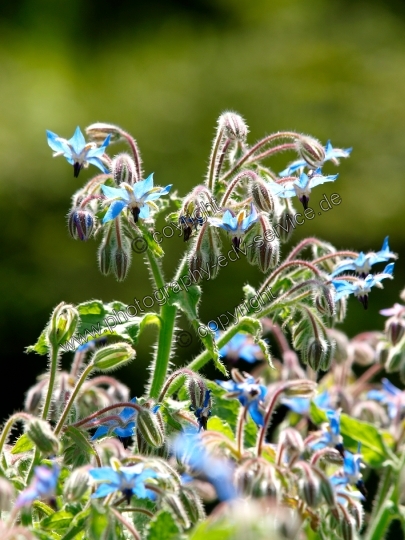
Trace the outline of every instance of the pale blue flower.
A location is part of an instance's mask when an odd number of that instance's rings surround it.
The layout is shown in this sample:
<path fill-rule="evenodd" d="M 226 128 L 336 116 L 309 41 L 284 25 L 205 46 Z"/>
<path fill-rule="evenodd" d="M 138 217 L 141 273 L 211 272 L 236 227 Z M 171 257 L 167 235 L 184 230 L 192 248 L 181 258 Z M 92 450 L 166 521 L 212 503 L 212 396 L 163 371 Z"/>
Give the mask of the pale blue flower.
<path fill-rule="evenodd" d="M 334 299 L 337 301 L 343 297 L 348 295 L 353 294 L 361 301 L 365 309 L 367 309 L 368 303 L 368 294 L 370 293 L 371 287 L 376 286 L 383 289 L 381 282 L 384 279 L 388 278 L 392 279 L 393 275 L 394 263 L 390 263 L 385 268 L 383 272 L 378 274 L 373 275 L 369 274 L 365 279 L 356 278 L 354 281 L 341 279 L 331 280 L 336 292 Z"/>
<path fill-rule="evenodd" d="M 246 210 L 241 210 L 237 216 L 229 210 L 226 210 L 222 218 L 223 219 L 211 217 L 207 218 L 207 220 L 212 226 L 221 228 L 227 231 L 232 237 L 232 242 L 237 249 L 240 246 L 241 238 L 250 227 L 254 223 L 258 221 L 258 215 L 256 209 L 251 202 L 250 209 L 250 214 L 246 218 Z"/>
<path fill-rule="evenodd" d="M 129 505 L 132 496 L 134 495 L 140 498 L 145 498 L 149 497 L 148 491 L 145 486 L 145 481 L 158 476 L 157 472 L 151 469 L 144 469 L 144 463 L 139 463 L 133 466 L 123 466 L 118 471 L 110 467 L 102 467 L 89 470 L 89 474 L 96 482 L 100 483 L 92 497 L 93 498 L 107 497 L 106 496 L 117 491 L 121 491 L 126 498 Z"/>
<path fill-rule="evenodd" d="M 258 384 L 254 377 L 248 376 L 244 381 L 238 382 L 232 380 L 224 381 L 216 380 L 216 383 L 228 392 L 227 398 L 237 398 L 242 406 L 246 407 L 255 423 L 260 426 L 264 426 L 264 416 L 261 410 L 261 406 L 267 393 L 267 389 L 265 385 Z"/>
<path fill-rule="evenodd" d="M 339 175 L 333 175 L 323 176 L 319 168 L 313 173 L 309 174 L 301 173 L 299 178 L 294 181 L 288 181 L 284 183 L 277 183 L 272 181 L 268 183 L 269 188 L 273 195 L 283 198 L 290 198 L 296 195 L 305 208 L 303 209 L 307 209 L 310 195 L 312 188 L 327 182 L 334 182 Z"/>
<path fill-rule="evenodd" d="M 137 411 L 136 409 L 129 407 L 125 407 L 117 416 L 121 419 L 106 420 L 106 422 L 98 427 L 91 440 L 95 440 L 99 438 L 113 433 L 119 437 L 123 438 L 132 436 L 134 434 L 135 430 Z M 131 400 L 132 404 L 137 402 L 137 398 L 135 397 Z"/>
<path fill-rule="evenodd" d="M 363 277 L 366 277 L 370 272 L 373 265 L 382 262 L 386 262 L 390 259 L 396 259 L 397 255 L 390 251 L 388 242 L 389 238 L 387 235 L 384 240 L 381 250 L 377 252 L 373 252 L 365 254 L 361 251 L 356 259 L 347 259 L 337 264 L 337 265 L 331 274 L 332 278 L 343 272 L 354 271 Z"/>
<path fill-rule="evenodd" d="M 34 471 L 34 477 L 29 487 L 20 493 L 16 501 L 16 508 L 20 508 L 27 505 L 30 505 L 34 500 L 39 499 L 52 500 L 54 499 L 60 470 L 58 465 L 54 464 L 52 468 L 41 466 L 36 467 Z"/>
<path fill-rule="evenodd" d="M 337 148 L 333 148 L 331 143 L 332 142 L 328 141 L 325 147 L 325 157 L 323 163 L 330 160 L 336 165 L 340 164 L 339 163 L 339 158 L 345 158 L 349 157 L 352 150 L 352 148 L 344 149 Z M 309 167 L 308 163 L 302 159 L 300 159 L 293 162 L 284 170 L 278 176 L 282 177 L 290 176 L 297 171 L 306 167 Z"/>
<path fill-rule="evenodd" d="M 382 380 L 382 389 L 380 390 L 375 389 L 371 390 L 367 393 L 367 398 L 381 403 L 382 404 L 387 406 L 390 419 L 393 420 L 398 417 L 400 417 L 402 412 L 405 408 L 405 392 L 394 386 L 388 379 L 384 378 Z"/>
<path fill-rule="evenodd" d="M 103 163 L 102 158 L 111 138 L 109 134 L 99 148 L 94 142 L 86 143 L 85 139 L 79 127 L 77 127 L 72 138 L 67 140 L 48 130 L 47 131 L 47 140 L 48 144 L 54 152 L 54 156 L 63 155 L 74 168 L 74 176 L 77 178 L 82 168 L 92 164 L 99 168 L 104 173 L 110 172 Z"/>
<path fill-rule="evenodd" d="M 260 346 L 255 343 L 250 335 L 239 332 L 232 337 L 227 344 L 222 347 L 219 352 L 221 356 L 225 357 L 229 360 L 235 360 L 242 359 L 249 363 L 253 363 L 262 359 L 263 355 Z M 217 337 L 218 340 L 219 335 Z"/>
<path fill-rule="evenodd" d="M 301 415 L 305 415 L 309 413 L 311 400 L 312 401 L 316 404 L 318 408 L 322 409 L 326 409 L 330 408 L 331 404 L 331 399 L 330 395 L 328 391 L 325 391 L 313 398 L 313 399 L 301 397 L 284 397 L 281 399 L 281 403 L 286 406 L 294 412 Z"/>
<path fill-rule="evenodd" d="M 204 401 L 202 407 L 195 408 L 192 406 L 190 406 L 190 410 L 193 411 L 199 425 L 199 432 L 202 429 L 207 430 L 207 425 L 208 419 L 211 415 L 211 393 L 210 389 L 205 391 Z"/>
<path fill-rule="evenodd" d="M 322 434 L 315 442 L 310 445 L 313 450 L 318 450 L 328 446 L 336 448 L 343 456 L 343 439 L 340 433 L 340 410 L 336 411 L 331 410 L 327 410 L 326 413 L 329 423 L 323 427 Z"/>
<path fill-rule="evenodd" d="M 234 499 L 236 496 L 236 490 L 233 483 L 233 467 L 229 460 L 216 457 L 209 453 L 203 444 L 201 438 L 198 433 L 189 432 L 180 434 L 173 442 L 173 450 L 178 459 L 191 468 L 193 473 L 197 475 L 202 473 L 215 488 L 219 499 L 223 501 Z"/>
<path fill-rule="evenodd" d="M 157 209 L 153 201 L 157 200 L 163 195 L 168 194 L 173 185 L 168 185 L 164 188 L 153 186 L 153 173 L 144 180 L 137 182 L 132 186 L 124 182 L 120 184 L 123 187 L 115 188 L 104 185 L 101 188 L 104 194 L 109 199 L 105 202 L 110 205 L 108 210 L 103 219 L 103 224 L 117 217 L 124 208 L 128 207 L 133 215 L 136 224 L 139 218 L 145 219 L 149 217 L 150 211 L 150 207 Z"/>

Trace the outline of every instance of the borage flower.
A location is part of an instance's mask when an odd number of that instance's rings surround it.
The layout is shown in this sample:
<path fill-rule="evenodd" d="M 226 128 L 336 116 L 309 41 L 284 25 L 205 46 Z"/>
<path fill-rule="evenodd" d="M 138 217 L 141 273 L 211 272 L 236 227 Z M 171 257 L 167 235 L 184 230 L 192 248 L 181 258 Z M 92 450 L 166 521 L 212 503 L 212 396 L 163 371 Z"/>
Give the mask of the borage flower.
<path fill-rule="evenodd" d="M 331 406 L 331 397 L 328 391 L 324 391 L 311 400 L 310 398 L 298 397 L 284 397 L 281 399 L 281 403 L 297 414 L 304 415 L 308 414 L 310 409 L 310 404 L 312 400 L 316 404 L 318 408 L 323 409 L 329 409 Z"/>
<path fill-rule="evenodd" d="M 261 406 L 267 393 L 267 389 L 266 386 L 259 384 L 257 379 L 251 376 L 243 378 L 236 369 L 232 370 L 232 376 L 237 380 L 222 381 L 216 380 L 216 383 L 228 392 L 224 397 L 227 398 L 237 398 L 242 406 L 248 410 L 254 422 L 260 426 L 264 426 L 264 416 L 261 410 Z"/>
<path fill-rule="evenodd" d="M 369 274 L 365 279 L 357 278 L 352 278 L 349 276 L 345 279 L 341 279 L 331 280 L 336 292 L 334 299 L 336 302 L 345 296 L 353 294 L 358 298 L 366 310 L 368 306 L 368 294 L 370 293 L 371 287 L 375 286 L 379 288 L 383 288 L 381 281 L 387 278 L 393 279 L 393 275 L 394 263 L 390 263 L 385 268 L 383 272 L 378 274 L 373 275 Z"/>
<path fill-rule="evenodd" d="M 137 182 L 132 186 L 126 182 L 122 182 L 119 188 L 114 188 L 104 185 L 100 187 L 107 198 L 106 204 L 110 204 L 109 208 L 103 219 L 103 223 L 110 221 L 117 217 L 126 206 L 132 212 L 135 224 L 139 218 L 145 219 L 149 217 L 150 212 L 150 208 L 157 209 L 153 201 L 158 199 L 163 195 L 168 194 L 172 186 L 168 184 L 165 188 L 153 187 L 153 173 L 144 180 Z"/>
<path fill-rule="evenodd" d="M 140 498 L 146 498 L 149 496 L 145 485 L 145 480 L 158 477 L 158 473 L 151 469 L 144 469 L 144 463 L 139 463 L 133 466 L 120 467 L 120 470 L 115 470 L 111 467 L 102 467 L 89 470 L 89 474 L 96 482 L 100 483 L 96 491 L 91 498 L 101 498 L 120 490 L 126 498 L 129 505 L 132 496 L 134 495 Z"/>
<path fill-rule="evenodd" d="M 330 160 L 336 165 L 340 164 L 339 163 L 339 158 L 345 158 L 349 157 L 352 150 L 352 148 L 343 149 L 339 148 L 333 148 L 333 147 L 330 141 L 328 141 L 325 147 L 325 157 L 323 163 Z M 284 170 L 279 174 L 280 177 L 284 177 L 289 176 L 299 170 L 309 166 L 305 160 L 301 159 L 293 162 Z"/>
<path fill-rule="evenodd" d="M 381 250 L 377 252 L 373 252 L 366 254 L 361 251 L 356 259 L 347 259 L 337 264 L 330 276 L 334 277 L 343 272 L 349 271 L 353 271 L 359 274 L 361 278 L 365 278 L 370 272 L 373 265 L 382 262 L 386 262 L 391 259 L 397 259 L 397 255 L 390 251 L 388 242 L 389 238 L 387 235 L 384 240 Z"/>
<path fill-rule="evenodd" d="M 235 361 L 242 359 L 249 363 L 253 363 L 264 358 L 260 346 L 255 343 L 250 335 L 239 332 L 232 337 L 228 343 L 221 348 L 219 352 L 222 357 L 226 357 L 230 361 Z"/>
<path fill-rule="evenodd" d="M 405 408 L 405 392 L 394 386 L 388 379 L 384 378 L 382 380 L 382 386 L 381 390 L 374 389 L 369 391 L 367 394 L 367 398 L 379 402 L 383 405 L 387 406 L 390 419 L 400 418 L 402 412 Z"/>
<path fill-rule="evenodd" d="M 82 168 L 86 168 L 90 163 L 99 168 L 104 173 L 110 172 L 103 163 L 102 158 L 110 141 L 110 136 L 109 134 L 99 148 L 94 142 L 86 143 L 83 134 L 78 126 L 72 138 L 67 140 L 48 130 L 47 131 L 47 140 L 48 144 L 54 152 L 54 157 L 62 155 L 66 158 L 69 163 L 73 165 L 74 171 L 74 177 L 78 177 Z"/>
<path fill-rule="evenodd" d="M 126 407 L 119 413 L 118 418 L 111 419 L 107 419 L 103 424 L 98 427 L 91 440 L 95 440 L 106 435 L 113 433 L 119 437 L 124 438 L 132 436 L 135 432 L 136 418 L 138 411 L 130 407 Z M 134 403 L 138 402 L 136 397 L 130 400 Z"/>
<path fill-rule="evenodd" d="M 322 429 L 322 433 L 318 439 L 310 445 L 313 450 L 318 450 L 324 448 L 328 446 L 332 447 L 339 451 L 339 453 L 344 457 L 343 439 L 340 433 L 340 410 L 336 411 L 331 410 L 327 410 L 326 414 L 328 418 L 329 424 L 325 424 Z"/>
<path fill-rule="evenodd" d="M 246 210 L 241 210 L 236 217 L 234 211 L 226 210 L 222 218 L 223 219 L 211 217 L 207 218 L 207 220 L 212 226 L 221 228 L 227 231 L 232 237 L 232 242 L 235 248 L 238 249 L 240 245 L 242 236 L 246 233 L 250 226 L 258 220 L 258 215 L 256 210 L 252 203 L 251 203 L 249 216 L 246 217 Z"/>
<path fill-rule="evenodd" d="M 198 423 L 200 432 L 202 428 L 206 431 L 207 427 L 208 418 L 212 415 L 211 408 L 211 393 L 210 389 L 205 391 L 204 400 L 202 406 L 196 408 L 192 405 L 190 406 L 190 410 L 193 411 Z"/>
<path fill-rule="evenodd" d="M 205 447 L 198 433 L 189 432 L 179 435 L 173 442 L 173 451 L 177 458 L 191 469 L 191 473 L 195 475 L 203 474 L 216 490 L 219 499 L 223 501 L 234 499 L 236 496 L 236 490 L 233 483 L 233 466 L 229 460 L 211 455 Z"/>
<path fill-rule="evenodd" d="M 24 506 L 29 505 L 36 499 L 44 499 L 50 502 L 54 505 L 55 493 L 60 470 L 58 465 L 54 464 L 53 465 L 52 469 L 44 466 L 39 466 L 35 468 L 34 474 L 34 478 L 29 487 L 20 493 L 20 494 L 16 501 L 16 508 L 20 508 Z"/>
<path fill-rule="evenodd" d="M 309 174 L 303 173 L 294 181 L 287 181 L 284 183 L 269 182 L 269 188 L 273 195 L 283 198 L 290 198 L 294 196 L 297 196 L 305 209 L 307 209 L 310 195 L 312 188 L 324 183 L 335 181 L 339 175 L 322 176 L 320 169 L 317 169 L 316 171 Z"/>

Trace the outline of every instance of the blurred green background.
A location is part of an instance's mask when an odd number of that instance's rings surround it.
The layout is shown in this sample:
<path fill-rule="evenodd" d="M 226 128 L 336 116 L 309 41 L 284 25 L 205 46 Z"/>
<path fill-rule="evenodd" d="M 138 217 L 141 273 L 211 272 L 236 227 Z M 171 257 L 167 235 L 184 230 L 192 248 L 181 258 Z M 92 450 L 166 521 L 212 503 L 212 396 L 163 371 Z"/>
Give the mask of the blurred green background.
<path fill-rule="evenodd" d="M 0 193 L 2 262 L 0 280 L 2 364 L 1 389 L 1 417 L 22 406 L 24 392 L 46 365 L 46 358 L 23 354 L 24 347 L 33 343 L 47 321 L 52 308 L 62 300 L 74 303 L 94 298 L 132 303 L 152 290 L 140 255 L 134 255 L 131 271 L 124 284 L 99 274 L 96 259 L 97 242 L 79 243 L 69 237 L 65 221 L 73 191 L 98 170 L 86 169 L 77 180 L 64 158 L 53 159 L 44 134 L 47 128 L 69 139 L 76 128 L 98 121 L 118 124 L 133 134 L 139 143 L 147 173 L 154 172 L 157 185 L 173 184 L 182 196 L 204 178 L 216 119 L 227 108 L 242 113 L 250 127 L 249 142 L 277 130 L 294 129 L 341 147 L 353 147 L 352 158 L 343 161 L 338 170 L 329 164 L 324 171 L 340 173 L 337 183 L 316 189 L 310 202 L 314 208 L 323 193 L 340 193 L 342 205 L 298 228 L 291 244 L 308 235 L 317 235 L 343 249 L 378 250 L 385 235 L 389 235 L 391 248 L 400 254 L 393 282 L 385 282 L 384 291 L 373 290 L 368 311 L 352 298 L 345 327 L 350 336 L 365 329 L 381 329 L 384 321 L 378 310 L 395 302 L 404 284 L 404 237 L 405 11 L 402 2 L 321 0 L 152 0 L 148 2 L 19 0 L 0 6 Z M 222 270 L 217 280 L 205 284 L 200 313 L 205 322 L 234 307 L 241 299 L 241 286 L 248 281 L 255 286 L 263 276 L 243 260 Z M 147 375 L 154 335 L 153 328 L 141 340 L 136 361 L 116 375 L 139 394 Z M 162 244 L 166 252 L 165 269 L 170 276 L 185 245 L 175 236 Z M 200 350 L 196 338 L 190 347 L 178 350 L 173 362 L 181 365 Z M 280 171 L 294 156 L 283 155 L 275 169 Z M 179 325 L 188 331 L 188 323 L 180 319 Z"/>

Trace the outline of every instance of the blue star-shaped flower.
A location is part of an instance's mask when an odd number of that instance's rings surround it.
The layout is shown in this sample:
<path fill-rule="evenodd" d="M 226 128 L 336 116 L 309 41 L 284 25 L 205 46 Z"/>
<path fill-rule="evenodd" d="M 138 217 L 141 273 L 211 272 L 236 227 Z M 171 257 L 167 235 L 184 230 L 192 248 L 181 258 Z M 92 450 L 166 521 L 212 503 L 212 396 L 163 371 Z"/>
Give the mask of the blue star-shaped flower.
<path fill-rule="evenodd" d="M 368 294 L 370 293 L 371 287 L 376 286 L 383 289 L 381 282 L 384 279 L 388 278 L 392 279 L 393 275 L 394 263 L 390 263 L 385 268 L 383 272 L 378 274 L 373 275 L 369 274 L 365 279 L 356 279 L 355 281 L 337 280 L 332 280 L 332 284 L 336 290 L 335 301 L 339 301 L 342 297 L 353 294 L 359 299 L 366 310 L 368 306 Z"/>
<path fill-rule="evenodd" d="M 48 130 L 47 131 L 47 140 L 48 144 L 54 152 L 54 156 L 63 155 L 69 163 L 73 165 L 74 171 L 74 176 L 77 177 L 83 167 L 87 167 L 89 164 L 93 164 L 105 173 L 110 172 L 103 163 L 101 159 L 110 140 L 109 134 L 99 148 L 94 142 L 87 143 L 79 127 L 77 127 L 72 138 L 67 140 Z"/>
<path fill-rule="evenodd" d="M 39 466 L 35 468 L 34 474 L 34 478 L 29 487 L 20 493 L 20 494 L 16 501 L 16 508 L 20 508 L 24 506 L 29 505 L 35 500 L 39 498 L 49 500 L 53 500 L 55 496 L 55 493 L 60 470 L 58 465 L 54 464 L 53 465 L 52 469 L 44 466 Z"/>
<path fill-rule="evenodd" d="M 133 466 L 120 467 L 119 471 L 107 466 L 89 470 L 89 474 L 95 481 L 101 483 L 91 498 L 98 498 L 106 496 L 117 491 L 121 491 L 126 498 L 129 505 L 132 496 L 135 495 L 140 498 L 145 498 L 149 497 L 148 492 L 144 484 L 147 479 L 154 478 L 158 476 L 157 472 L 151 469 L 144 469 L 144 463 L 139 463 Z"/>
<path fill-rule="evenodd" d="M 343 439 L 340 433 L 340 410 L 336 411 L 330 410 L 325 411 L 329 421 L 329 424 L 323 427 L 322 433 L 321 437 L 314 442 L 310 447 L 314 450 L 318 450 L 323 448 L 329 446 L 336 448 L 342 455 L 344 454 L 343 445 Z"/>
<path fill-rule="evenodd" d="M 307 398 L 299 397 L 284 397 L 281 399 L 281 403 L 286 406 L 294 412 L 303 415 L 308 414 L 310 407 L 311 399 Z M 330 408 L 331 404 L 331 399 L 328 391 L 324 391 L 313 399 L 312 400 L 318 407 L 322 409 L 326 409 Z"/>
<path fill-rule="evenodd" d="M 333 148 L 333 147 L 330 141 L 328 141 L 325 147 L 325 157 L 323 161 L 324 162 L 331 160 L 335 165 L 339 165 L 339 158 L 345 158 L 349 157 L 352 150 L 352 148 L 344 149 L 337 148 Z M 302 159 L 293 162 L 284 170 L 278 176 L 282 177 L 290 176 L 297 171 L 304 168 L 309 166 L 306 161 Z"/>
<path fill-rule="evenodd" d="M 156 209 L 156 205 L 152 202 L 158 199 L 163 195 L 168 194 L 172 186 L 168 184 L 165 188 L 153 187 L 153 173 L 144 180 L 137 182 L 132 186 L 124 182 L 119 185 L 123 186 L 119 188 L 114 188 L 104 185 L 101 188 L 105 196 L 108 197 L 107 203 L 111 203 L 108 210 L 103 219 L 103 224 L 116 218 L 126 206 L 131 210 L 135 223 L 141 218 L 144 219 L 149 217 L 151 207 Z"/>
<path fill-rule="evenodd" d="M 225 357 L 229 360 L 235 360 L 242 359 L 249 363 L 253 363 L 259 360 L 261 360 L 263 355 L 260 346 L 254 343 L 252 337 L 247 334 L 239 332 L 233 336 L 229 342 L 219 350 L 221 356 Z"/>
<path fill-rule="evenodd" d="M 343 272 L 350 271 L 354 271 L 364 278 L 369 274 L 373 265 L 382 262 L 386 262 L 390 259 L 396 259 L 397 255 L 390 251 L 388 242 L 389 238 L 387 235 L 384 240 L 381 250 L 377 252 L 373 252 L 365 254 L 361 251 L 356 259 L 347 259 L 337 264 L 337 265 L 331 274 L 332 278 Z"/>
<path fill-rule="evenodd" d="M 362 477 L 361 469 L 362 465 L 362 458 L 360 452 L 360 444 L 359 447 L 359 451 L 355 454 L 349 451 L 345 451 L 343 466 L 343 475 L 336 474 L 331 477 L 330 480 L 335 490 L 339 502 L 341 502 L 339 496 L 345 495 L 348 497 L 354 497 L 364 501 L 367 492 Z M 344 490 L 347 484 L 355 485 L 361 494 L 357 495 L 351 491 Z"/>
<path fill-rule="evenodd" d="M 309 197 L 312 189 L 313 188 L 323 183 L 335 181 L 338 175 L 333 175 L 323 176 L 319 168 L 313 173 L 308 175 L 305 173 L 301 173 L 300 177 L 293 181 L 285 182 L 284 184 L 278 183 L 272 181 L 268 183 L 270 191 L 275 195 L 282 198 L 290 198 L 296 195 L 304 206 L 304 210 L 308 208 Z"/>
<path fill-rule="evenodd" d="M 249 376 L 242 382 L 236 382 L 232 380 L 226 381 L 222 381 L 216 380 L 216 383 L 228 392 L 227 398 L 237 398 L 242 406 L 246 407 L 255 423 L 260 426 L 264 426 L 264 417 L 263 413 L 260 409 L 260 406 L 264 399 L 267 393 L 267 389 L 266 386 L 258 384 L 253 376 Z"/>
<path fill-rule="evenodd" d="M 236 490 L 233 484 L 233 468 L 231 464 L 228 460 L 218 458 L 210 454 L 204 446 L 198 433 L 186 432 L 178 436 L 173 443 L 173 450 L 176 457 L 189 466 L 195 474 L 202 473 L 215 488 L 219 499 L 223 501 L 234 499 L 236 496 Z"/>
<path fill-rule="evenodd" d="M 400 416 L 401 412 L 405 407 L 405 392 L 401 390 L 392 384 L 388 379 L 384 378 L 382 381 L 382 389 L 378 390 L 374 389 L 369 391 L 367 394 L 367 398 L 376 401 L 380 402 L 382 404 L 387 406 L 390 419 L 392 420 Z"/>
<path fill-rule="evenodd" d="M 258 218 L 258 215 L 256 210 L 252 203 L 251 203 L 249 216 L 246 217 L 246 210 L 241 210 L 236 217 L 231 210 L 226 210 L 222 218 L 223 219 L 211 217 L 207 218 L 207 220 L 212 226 L 222 228 L 232 235 L 232 242 L 236 249 L 240 247 L 241 238 L 253 223 L 257 222 Z"/>
<path fill-rule="evenodd" d="M 123 438 L 132 436 L 134 434 L 136 422 L 135 423 L 137 412 L 134 408 L 126 407 L 119 413 L 120 422 L 118 419 L 111 420 L 107 420 L 105 424 L 98 427 L 91 440 L 95 440 L 106 435 L 113 433 L 119 437 Z M 136 397 L 130 400 L 134 403 L 138 402 Z"/>

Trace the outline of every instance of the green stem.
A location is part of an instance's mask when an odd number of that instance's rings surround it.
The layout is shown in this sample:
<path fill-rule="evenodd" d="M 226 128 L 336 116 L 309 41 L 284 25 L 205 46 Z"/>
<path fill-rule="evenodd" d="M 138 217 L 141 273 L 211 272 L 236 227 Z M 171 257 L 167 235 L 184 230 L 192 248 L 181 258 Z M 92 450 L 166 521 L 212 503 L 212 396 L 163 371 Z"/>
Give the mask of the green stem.
<path fill-rule="evenodd" d="M 17 421 L 28 421 L 34 418 L 33 416 L 27 413 L 21 412 L 17 412 L 10 417 L 7 421 L 1 433 L 0 440 L 0 455 L 4 445 L 7 439 L 9 432 L 13 425 Z"/>
<path fill-rule="evenodd" d="M 69 412 L 80 389 L 82 385 L 94 367 L 94 364 L 91 362 L 84 370 L 80 376 L 72 393 L 70 396 L 68 401 L 62 414 L 54 431 L 57 436 L 63 427 Z"/>
<path fill-rule="evenodd" d="M 58 362 L 58 351 L 59 351 L 57 346 L 51 344 L 51 350 L 50 359 L 51 363 L 50 368 L 50 374 L 47 394 L 45 402 L 42 413 L 42 419 L 46 420 L 48 415 L 52 398 L 53 390 L 55 382 L 57 368 Z"/>
<path fill-rule="evenodd" d="M 152 374 L 152 378 L 149 395 L 153 398 L 158 398 L 164 384 L 169 364 L 171 349 L 172 348 L 173 336 L 177 311 L 177 306 L 163 305 L 160 312 L 160 327 L 156 357 Z"/>
<path fill-rule="evenodd" d="M 387 529 L 391 521 L 396 517 L 397 513 L 395 509 L 395 505 L 391 498 L 394 491 L 394 487 L 392 487 L 387 494 L 388 500 L 385 500 L 383 504 L 380 508 L 374 519 L 372 520 L 365 537 L 365 540 L 381 540 L 384 536 Z"/>

